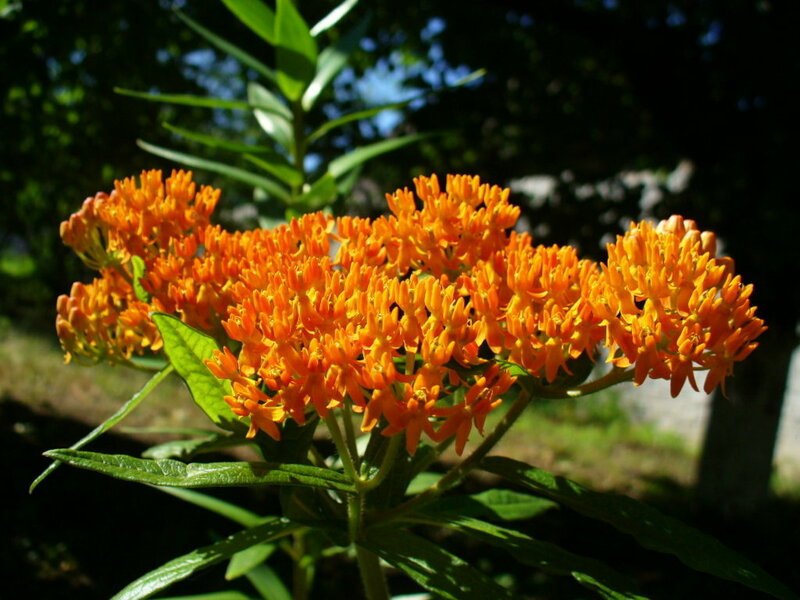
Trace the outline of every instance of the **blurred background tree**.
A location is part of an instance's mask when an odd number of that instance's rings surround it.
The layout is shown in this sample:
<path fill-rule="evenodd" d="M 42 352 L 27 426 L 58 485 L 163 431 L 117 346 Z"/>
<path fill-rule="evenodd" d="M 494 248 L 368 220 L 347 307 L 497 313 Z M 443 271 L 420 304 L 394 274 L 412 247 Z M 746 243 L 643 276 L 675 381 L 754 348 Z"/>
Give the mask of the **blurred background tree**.
<path fill-rule="evenodd" d="M 537 242 L 577 243 L 586 255 L 600 256 L 597 240 L 621 232 L 627 219 L 683 213 L 719 234 L 745 280 L 756 284 L 755 302 L 770 327 L 753 359 L 739 366 L 726 398 L 716 395 L 699 472 L 699 503 L 731 515 L 753 513 L 767 498 L 776 436 L 791 354 L 798 342 L 799 272 L 790 247 L 798 217 L 791 174 L 798 158 L 791 133 L 798 130 L 793 88 L 797 79 L 797 38 L 790 29 L 797 22 L 798 6 L 788 2 L 555 0 L 533 3 L 511 0 L 460 2 L 436 0 L 401 5 L 381 0 L 360 6 L 356 12 L 372 14 L 372 24 L 353 65 L 339 76 L 331 96 L 319 107 L 327 116 L 410 96 L 427 87 L 448 84 L 459 75 L 484 66 L 490 73 L 482 82 L 360 124 L 348 125 L 319 153 L 323 158 L 383 135 L 445 129 L 449 134 L 402 150 L 364 168 L 345 210 L 368 213 L 385 192 L 407 184 L 416 173 L 478 172 L 486 181 L 513 186 Z M 170 145 L 170 134 L 158 124 L 178 110 L 113 95 L 112 88 L 207 93 L 221 86 L 243 98 L 248 74 L 212 51 L 187 28 L 179 25 L 166 3 L 128 2 L 91 11 L 87 2 L 53 3 L 30 0 L 5 3 L 0 20 L 0 59 L 4 65 L 2 90 L 0 184 L 7 203 L 0 234 L 4 314 L 51 314 L 52 298 L 77 277 L 57 238 L 57 226 L 82 197 L 144 167 L 173 167 L 138 150 L 135 138 Z M 180 3 L 185 13 L 254 54 L 264 47 L 217 3 Z M 244 126 L 228 113 L 180 107 L 180 126 L 212 134 Z M 224 182 L 227 209 L 252 199 L 250 189 Z M 300 7 L 311 23 L 337 3 L 305 0 Z M 223 184 L 219 176 L 202 173 L 202 181 Z"/>

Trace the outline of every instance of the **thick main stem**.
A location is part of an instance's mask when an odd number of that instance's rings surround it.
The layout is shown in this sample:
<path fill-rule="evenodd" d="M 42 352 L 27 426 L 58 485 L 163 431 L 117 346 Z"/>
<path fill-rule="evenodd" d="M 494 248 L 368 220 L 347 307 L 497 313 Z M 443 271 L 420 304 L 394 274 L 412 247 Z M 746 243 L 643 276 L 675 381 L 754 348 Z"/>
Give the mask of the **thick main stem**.
<path fill-rule="evenodd" d="M 384 572 L 381 566 L 379 557 L 370 551 L 356 543 L 354 543 L 356 556 L 363 585 L 368 600 L 389 600 L 390 596 Z"/>

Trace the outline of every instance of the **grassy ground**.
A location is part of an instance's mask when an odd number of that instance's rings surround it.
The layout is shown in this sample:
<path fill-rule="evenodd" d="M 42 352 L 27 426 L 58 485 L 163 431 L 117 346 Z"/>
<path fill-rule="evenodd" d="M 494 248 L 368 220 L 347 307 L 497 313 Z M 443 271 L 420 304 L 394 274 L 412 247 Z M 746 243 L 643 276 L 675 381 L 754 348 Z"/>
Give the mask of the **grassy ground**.
<path fill-rule="evenodd" d="M 144 383 L 149 375 L 107 366 L 87 368 L 65 364 L 53 337 L 27 334 L 6 325 L 0 328 L 0 414 L 3 472 L 7 473 L 9 509 L 2 512 L 0 554 L 13 557 L 0 563 L 0 576 L 10 591 L 28 592 L 7 597 L 105 598 L 138 575 L 221 534 L 232 533 L 229 526 L 156 491 L 65 468 L 60 469 L 29 498 L 26 486 L 48 464 L 39 454 L 47 448 L 68 446 L 110 415 Z M 691 508 L 691 491 L 696 457 L 676 438 L 630 422 L 611 394 L 577 401 L 540 403 L 527 413 L 495 451 L 570 477 L 594 489 L 615 491 L 642 498 L 679 517 L 699 523 Z M 528 525 L 530 531 L 582 553 L 606 558 L 635 577 L 653 598 L 760 598 L 744 589 L 690 573 L 675 562 L 642 550 L 613 532 L 562 510 Z M 797 481 L 781 481 L 780 495 L 767 514 L 747 524 L 717 523 L 702 519 L 701 525 L 790 584 L 800 584 L 800 578 L 794 566 L 800 523 Z M 177 378 L 164 384 L 123 423 L 130 427 L 208 427 L 205 420 Z M 537 599 L 586 598 L 581 589 L 527 570 L 508 570 L 508 560 L 456 537 L 445 537 L 438 541 L 478 565 L 538 590 Z M 329 582 L 326 593 L 314 597 L 358 599 L 351 583 L 357 576 L 348 564 L 333 561 L 324 568 L 320 580 Z M 118 435 L 112 432 L 94 443 L 90 449 L 136 455 L 164 436 Z M 232 490 L 227 496 L 262 513 L 274 504 L 276 498 Z M 191 581 L 179 591 L 190 594 L 220 588 L 221 573 Z M 477 480 L 470 483 L 475 489 L 494 483 Z"/>

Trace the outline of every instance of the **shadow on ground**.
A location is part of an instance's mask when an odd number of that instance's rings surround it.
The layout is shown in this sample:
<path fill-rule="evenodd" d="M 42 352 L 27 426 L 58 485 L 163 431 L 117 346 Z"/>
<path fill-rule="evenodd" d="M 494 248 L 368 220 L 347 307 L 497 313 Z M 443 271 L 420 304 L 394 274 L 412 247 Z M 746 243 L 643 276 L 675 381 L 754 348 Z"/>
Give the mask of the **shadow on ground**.
<path fill-rule="evenodd" d="M 171 559 L 236 531 L 238 526 L 151 488 L 61 466 L 29 497 L 28 485 L 49 463 L 40 453 L 51 448 L 69 446 L 90 430 L 84 424 L 39 414 L 9 399 L 0 399 L 0 453 L 5 481 L 4 507 L 0 519 L 0 598 L 106 599 L 137 577 Z M 767 598 L 743 587 L 690 571 L 673 558 L 643 550 L 628 538 L 602 524 L 582 518 L 563 508 L 519 525 L 521 529 L 580 554 L 600 558 L 638 581 L 646 596 L 656 599 L 752 599 Z M 654 495 L 646 500 L 662 510 L 700 527 L 750 558 L 793 589 L 800 589 L 800 576 L 796 564 L 800 524 L 800 504 L 776 500 L 768 511 L 748 523 L 726 523 L 691 514 L 690 492 L 669 480 L 653 482 Z M 459 536 L 430 531 L 437 542 L 518 591 L 518 597 L 551 600 L 589 598 L 593 596 L 566 577 L 554 578 L 520 565 L 505 555 Z M 360 597 L 358 575 L 351 565 L 335 559 L 321 565 L 313 598 L 356 600 Z M 201 593 L 224 589 L 238 589 L 254 595 L 246 581 L 224 582 L 224 566 L 218 566 L 170 589 L 170 595 Z M 218 490 L 215 494 L 267 515 L 277 510 L 277 497 L 253 490 Z M 105 435 L 92 445 L 91 450 L 139 455 L 145 447 L 125 436 Z M 393 591 L 410 591 L 413 587 L 393 577 Z M 286 577 L 289 566 L 278 560 L 274 567 Z M 485 485 L 473 480 L 474 491 Z"/>

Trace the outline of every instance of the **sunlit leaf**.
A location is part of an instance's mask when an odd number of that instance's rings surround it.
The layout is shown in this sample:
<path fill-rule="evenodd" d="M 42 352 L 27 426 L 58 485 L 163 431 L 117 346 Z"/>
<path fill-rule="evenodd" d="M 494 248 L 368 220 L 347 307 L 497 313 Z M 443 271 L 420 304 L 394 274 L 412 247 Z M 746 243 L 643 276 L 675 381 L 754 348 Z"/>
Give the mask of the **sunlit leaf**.
<path fill-rule="evenodd" d="M 210 372 L 204 361 L 211 358 L 219 346 L 213 338 L 187 325 L 174 316 L 163 313 L 153 313 L 151 317 L 158 328 L 163 340 L 165 352 L 177 372 L 185 381 L 194 401 L 212 421 L 216 425 L 229 431 L 240 432 L 246 431 L 247 427 L 231 410 L 224 397 L 232 394 L 230 381 L 219 379 Z"/>
<path fill-rule="evenodd" d="M 225 573 L 225 579 L 229 581 L 237 578 L 247 573 L 266 561 L 274 552 L 276 548 L 275 544 L 265 543 L 261 543 L 240 551 L 232 556 Z"/>
<path fill-rule="evenodd" d="M 275 13 L 271 8 L 259 0 L 223 0 L 224 3 L 231 12 L 252 31 L 261 37 L 269 43 L 274 45 L 276 43 L 275 34 Z"/>
<path fill-rule="evenodd" d="M 291 112 L 274 94 L 259 84 L 252 82 L 248 86 L 248 98 L 251 103 L 270 107 L 269 111 L 257 109 L 254 114 L 261 128 L 273 139 L 291 153 L 294 153 L 294 140 L 291 122 L 292 117 Z"/>
<path fill-rule="evenodd" d="M 444 497 L 429 505 L 425 509 L 426 514 L 439 513 L 443 514 L 494 520 L 512 520 L 529 519 L 558 506 L 555 502 L 540 497 L 502 489 L 490 489 L 480 493 L 469 495 L 452 495 Z"/>
<path fill-rule="evenodd" d="M 348 123 L 372 117 L 386 110 L 400 109 L 406 107 L 415 100 L 413 99 L 405 101 L 381 105 L 368 109 L 362 110 L 347 114 L 335 119 L 328 121 L 311 133 L 307 139 L 309 144 L 324 136 L 332 130 Z"/>
<path fill-rule="evenodd" d="M 278 84 L 282 92 L 292 101 L 298 100 L 316 73 L 317 55 L 317 47 L 316 42 L 312 36 L 307 25 L 291 0 L 278 0 L 276 13 L 275 24 L 277 75 Z"/>
<path fill-rule="evenodd" d="M 139 255 L 134 255 L 131 257 L 132 273 L 132 279 L 134 291 L 137 299 L 143 302 L 150 302 L 150 294 L 146 291 L 142 285 L 141 280 L 145 275 L 145 264 L 143 259 Z"/>
<path fill-rule="evenodd" d="M 358 46 L 366 31 L 369 22 L 369 18 L 364 18 L 335 44 L 324 49 L 320 54 L 317 62 L 316 73 L 303 94 L 302 101 L 302 108 L 307 111 L 311 109 L 320 95 L 346 64 L 352 53 Z"/>
<path fill-rule="evenodd" d="M 430 137 L 434 134 L 413 134 L 389 139 L 359 147 L 351 152 L 335 159 L 330 163 L 328 171 L 337 178 L 357 166 L 373 158 Z"/>
<path fill-rule="evenodd" d="M 284 202 L 289 200 L 289 192 L 278 183 L 267 178 L 233 166 L 154 145 L 141 140 L 137 140 L 137 145 L 148 152 L 187 166 L 217 173 L 262 189 L 272 196 Z"/>
<path fill-rule="evenodd" d="M 254 545 L 284 537 L 303 527 L 286 519 L 275 519 L 266 523 L 239 532 L 219 542 L 201 548 L 172 560 L 141 577 L 127 586 L 112 598 L 112 600 L 136 600 L 148 597 L 165 588 L 221 561 L 229 558 L 237 552 Z"/>
<path fill-rule="evenodd" d="M 264 599 L 273 600 L 292 600 L 293 597 L 276 573 L 268 565 L 260 565 L 245 574 L 249 581 L 259 592 Z"/>
<path fill-rule="evenodd" d="M 333 27 L 340 21 L 357 5 L 359 0 L 345 0 L 337 6 L 311 28 L 310 34 L 315 37 L 327 30 Z"/>
<path fill-rule="evenodd" d="M 233 57 L 243 64 L 249 67 L 269 80 L 274 81 L 276 77 L 274 71 L 251 55 L 240 48 L 209 30 L 187 16 L 181 11 L 176 9 L 175 12 L 179 18 L 191 28 L 223 52 Z"/>
<path fill-rule="evenodd" d="M 137 407 L 165 378 L 175 370 L 171 365 L 167 365 L 162 370 L 157 373 L 136 393 L 111 416 L 70 447 L 71 450 L 78 450 L 98 437 L 121 421 Z M 32 483 L 29 488 L 29 494 L 51 473 L 62 463 L 57 460 L 46 468 Z"/>
<path fill-rule="evenodd" d="M 167 94 L 143 92 L 121 88 L 114 88 L 114 91 L 119 94 L 151 101 L 199 107 L 223 109 L 244 110 L 250 110 L 254 107 L 245 101 L 216 98 L 186 94 Z"/>
<path fill-rule="evenodd" d="M 93 471 L 124 480 L 160 486 L 196 488 L 215 487 L 234 487 L 264 485 L 289 486 L 307 486 L 353 492 L 353 485 L 347 477 L 329 469 L 303 465 L 257 462 L 187 463 L 169 459 L 152 460 L 136 458 L 125 455 L 114 455 L 65 449 L 46 451 L 45 456 L 59 460 L 76 467 Z"/>
<path fill-rule="evenodd" d="M 647 505 L 626 496 L 592 491 L 574 482 L 509 458 L 496 456 L 485 458 L 481 463 L 481 468 L 547 498 L 551 499 L 589 517 L 607 522 L 619 530 L 633 536 L 646 548 L 674 555 L 691 568 L 739 583 L 785 600 L 796 600 L 797 596 L 759 567 L 713 538 Z"/>

